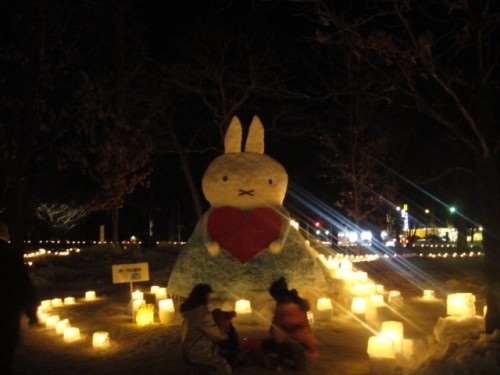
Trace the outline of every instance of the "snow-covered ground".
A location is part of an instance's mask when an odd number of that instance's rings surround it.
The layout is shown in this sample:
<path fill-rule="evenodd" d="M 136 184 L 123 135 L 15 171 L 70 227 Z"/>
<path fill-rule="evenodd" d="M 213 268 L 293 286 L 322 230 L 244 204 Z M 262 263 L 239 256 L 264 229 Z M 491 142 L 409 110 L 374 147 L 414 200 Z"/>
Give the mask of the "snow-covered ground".
<path fill-rule="evenodd" d="M 69 320 L 72 326 L 80 328 L 82 339 L 72 343 L 65 343 L 62 336 L 42 325 L 33 328 L 23 319 L 21 340 L 16 354 L 15 373 L 20 374 L 185 374 L 186 370 L 181 357 L 179 336 L 181 319 L 177 311 L 173 325 L 156 324 L 140 328 L 132 322 L 128 307 L 129 284 L 111 284 L 111 265 L 146 261 L 150 263 L 150 281 L 136 284 L 137 288 L 147 291 L 150 285 L 166 285 L 169 273 L 177 255 L 174 249 L 162 249 L 143 252 L 137 249 L 122 253 L 101 249 L 94 249 L 66 258 L 48 259 L 33 266 L 33 275 L 41 291 L 41 299 L 72 296 L 77 298 L 77 304 L 56 308 L 51 312 Z M 463 345 L 437 343 L 433 337 L 433 330 L 438 318 L 446 316 L 444 295 L 451 292 L 473 292 L 476 296 L 477 312 L 482 312 L 484 297 L 480 271 L 482 258 L 460 259 L 451 258 L 434 260 L 413 258 L 402 264 L 392 261 L 376 261 L 357 265 L 388 290 L 397 289 L 403 293 L 404 304 L 395 309 L 381 308 L 367 319 L 359 321 L 344 313 L 335 314 L 331 321 L 316 321 L 314 329 L 320 344 L 321 357 L 310 361 L 303 374 L 370 374 L 370 362 L 366 351 L 368 338 L 379 329 L 382 320 L 399 320 L 404 323 L 405 337 L 415 339 L 415 361 L 399 363 L 395 372 L 421 374 L 497 374 L 496 361 L 500 343 L 498 335 L 469 341 Z M 268 327 L 266 322 L 250 324 L 236 320 L 235 324 L 241 338 L 262 338 L 266 336 Z M 112 342 L 109 348 L 97 350 L 92 347 L 92 334 L 96 331 L 108 331 Z M 238 374 L 269 374 L 275 371 L 261 366 L 253 356 L 247 366 L 237 370 Z M 420 300 L 421 288 L 435 289 L 438 299 L 431 303 Z M 98 297 L 96 301 L 88 302 L 83 299 L 85 290 L 96 290 Z"/>

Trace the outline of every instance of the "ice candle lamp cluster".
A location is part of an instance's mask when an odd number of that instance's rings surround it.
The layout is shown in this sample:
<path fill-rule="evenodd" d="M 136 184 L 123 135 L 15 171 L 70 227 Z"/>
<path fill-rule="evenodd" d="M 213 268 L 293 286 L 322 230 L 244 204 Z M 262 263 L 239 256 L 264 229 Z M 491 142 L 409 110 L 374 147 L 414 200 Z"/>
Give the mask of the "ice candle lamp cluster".
<path fill-rule="evenodd" d="M 404 330 L 403 323 L 399 321 L 386 321 L 382 323 L 380 331 L 377 335 L 371 336 L 368 341 L 367 352 L 369 356 L 372 375 L 384 375 L 389 373 L 393 373 L 398 360 L 406 360 L 411 358 L 414 353 L 413 344 L 413 340 L 404 338 Z"/>
<path fill-rule="evenodd" d="M 65 306 L 76 305 L 76 299 L 73 297 L 65 297 L 64 299 L 60 298 L 57 298 L 42 300 L 37 309 L 37 316 L 40 323 L 45 324 L 45 327 L 49 330 L 55 330 L 55 334 L 62 335 L 64 342 L 69 343 L 80 341 L 82 338 L 79 328 L 72 326 L 68 318 L 61 319 L 61 315 L 53 313 L 53 309 L 58 309 Z M 99 331 L 93 334 L 92 344 L 94 348 L 100 349 L 109 347 L 109 332 Z M 96 300 L 96 295 L 95 291 L 87 291 L 85 294 L 84 301 L 92 301 Z"/>

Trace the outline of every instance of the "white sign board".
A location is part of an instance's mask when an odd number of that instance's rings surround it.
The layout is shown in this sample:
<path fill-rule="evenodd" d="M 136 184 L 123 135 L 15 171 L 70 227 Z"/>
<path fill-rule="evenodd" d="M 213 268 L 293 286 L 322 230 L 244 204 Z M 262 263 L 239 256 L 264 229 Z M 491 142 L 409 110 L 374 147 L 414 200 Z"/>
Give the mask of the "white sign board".
<path fill-rule="evenodd" d="M 129 283 L 149 280 L 149 267 L 148 263 L 136 263 L 134 264 L 128 264 L 112 265 L 112 273 L 113 283 Z"/>

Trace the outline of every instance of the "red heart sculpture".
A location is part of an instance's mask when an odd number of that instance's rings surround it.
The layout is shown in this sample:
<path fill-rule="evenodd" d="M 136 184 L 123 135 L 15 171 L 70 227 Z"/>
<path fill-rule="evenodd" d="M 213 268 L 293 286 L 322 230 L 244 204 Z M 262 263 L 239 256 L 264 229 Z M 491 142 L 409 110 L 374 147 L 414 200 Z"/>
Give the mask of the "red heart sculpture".
<path fill-rule="evenodd" d="M 217 241 L 221 247 L 230 253 L 244 264 L 260 252 L 268 247 L 271 242 L 278 239 L 281 232 L 282 223 L 280 214 L 276 210 L 269 208 L 256 208 L 249 211 L 245 211 L 232 207 L 221 207 L 215 209 L 208 215 L 207 226 L 208 233 L 212 240 Z"/>

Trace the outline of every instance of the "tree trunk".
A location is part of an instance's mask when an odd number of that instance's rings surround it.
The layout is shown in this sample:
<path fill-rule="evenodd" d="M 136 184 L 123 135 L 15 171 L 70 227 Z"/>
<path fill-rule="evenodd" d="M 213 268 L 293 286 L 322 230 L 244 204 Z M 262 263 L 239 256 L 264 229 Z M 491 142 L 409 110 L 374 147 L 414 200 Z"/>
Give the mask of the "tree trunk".
<path fill-rule="evenodd" d="M 468 250 L 467 237 L 467 221 L 464 217 L 460 216 L 463 215 L 459 212 L 457 217 L 455 221 L 455 225 L 457 230 L 457 251 L 463 252 Z"/>
<path fill-rule="evenodd" d="M 493 333 L 494 330 L 500 330 L 500 213 L 497 170 L 496 161 L 494 155 L 478 161 L 478 180 L 480 191 L 479 198 L 482 211 L 483 240 L 484 258 L 484 269 L 487 285 L 487 313 L 485 319 L 486 329 L 486 333 Z"/>
<path fill-rule="evenodd" d="M 195 211 L 198 219 L 203 215 L 203 211 L 199 192 L 196 184 L 194 180 L 188 160 L 185 152 L 180 152 L 179 155 L 183 172 L 187 181 Z"/>
<path fill-rule="evenodd" d="M 24 241 L 26 238 L 26 218 L 27 208 L 26 179 L 21 176 L 16 176 L 15 187 L 15 198 L 13 201 L 13 206 L 14 220 L 10 227 L 11 241 L 15 250 L 21 253 L 24 253 Z"/>
<path fill-rule="evenodd" d="M 112 240 L 113 244 L 118 245 L 119 245 L 118 226 L 119 228 L 119 208 L 115 207 L 113 208 L 112 208 L 110 212 L 111 216 L 112 228 Z"/>

